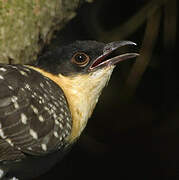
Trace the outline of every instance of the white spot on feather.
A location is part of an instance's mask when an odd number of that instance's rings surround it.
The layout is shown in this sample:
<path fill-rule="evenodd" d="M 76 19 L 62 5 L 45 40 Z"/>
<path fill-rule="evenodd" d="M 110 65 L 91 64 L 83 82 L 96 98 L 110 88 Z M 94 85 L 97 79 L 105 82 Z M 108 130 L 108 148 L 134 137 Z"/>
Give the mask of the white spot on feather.
<path fill-rule="evenodd" d="M 53 118 L 56 119 L 57 117 L 56 113 L 53 113 Z"/>
<path fill-rule="evenodd" d="M 10 66 L 14 69 L 18 69 L 17 68 L 16 66 L 12 66 L 12 65 Z"/>
<path fill-rule="evenodd" d="M 32 150 L 32 147 L 29 147 L 26 149 L 31 150 Z"/>
<path fill-rule="evenodd" d="M 16 96 L 12 96 L 11 100 L 13 103 L 17 101 L 18 99 L 18 97 Z"/>
<path fill-rule="evenodd" d="M 25 88 L 29 90 L 31 90 L 30 85 L 29 84 L 25 84 Z"/>
<path fill-rule="evenodd" d="M 0 79 L 4 79 L 5 78 L 1 75 L 0 74 Z"/>
<path fill-rule="evenodd" d="M 61 114 L 59 115 L 62 120 L 64 117 L 64 116 L 65 115 Z"/>
<path fill-rule="evenodd" d="M 5 72 L 8 70 L 4 68 L 2 67 L 1 66 L 0 71 Z"/>
<path fill-rule="evenodd" d="M 1 168 L 0 170 L 0 179 L 3 178 L 4 174 L 4 172 Z"/>
<path fill-rule="evenodd" d="M 5 139 L 7 143 L 8 143 L 12 146 L 14 146 L 14 145 L 11 140 L 12 139 L 6 138 L 8 139 Z"/>
<path fill-rule="evenodd" d="M 58 125 L 61 123 L 59 121 L 55 119 L 55 124 Z"/>
<path fill-rule="evenodd" d="M 21 70 L 19 72 L 22 74 L 20 75 L 27 76 L 29 75 L 25 72 Z"/>
<path fill-rule="evenodd" d="M 43 89 L 44 87 L 44 85 L 41 81 L 40 85 Z"/>
<path fill-rule="evenodd" d="M 18 178 L 14 177 L 13 177 L 8 180 L 20 180 Z"/>
<path fill-rule="evenodd" d="M 40 122 L 44 122 L 44 119 L 42 115 L 41 115 L 38 117 Z"/>
<path fill-rule="evenodd" d="M 59 125 L 60 129 L 63 129 L 63 126 L 60 122 Z"/>
<path fill-rule="evenodd" d="M 66 128 L 65 133 L 67 136 L 69 133 L 69 132 Z"/>
<path fill-rule="evenodd" d="M 9 85 L 8 88 L 12 90 L 13 90 L 13 87 Z"/>
<path fill-rule="evenodd" d="M 61 112 L 64 112 L 64 109 L 62 108 L 60 108 Z"/>
<path fill-rule="evenodd" d="M 55 130 L 54 133 L 53 133 L 55 137 L 57 137 L 58 139 L 59 136 L 57 132 Z"/>
<path fill-rule="evenodd" d="M 38 139 L 38 135 L 37 132 L 36 132 L 32 129 L 30 129 L 29 132 L 31 136 L 35 139 Z"/>
<path fill-rule="evenodd" d="M 31 107 L 34 113 L 37 114 L 38 114 L 38 110 L 35 106 L 31 105 Z"/>
<path fill-rule="evenodd" d="M 19 104 L 16 102 L 14 102 L 14 105 L 15 109 L 19 109 Z"/>
<path fill-rule="evenodd" d="M 25 71 L 31 72 L 28 68 L 24 68 Z"/>
<path fill-rule="evenodd" d="M 0 135 L 2 139 L 3 137 L 3 139 L 7 137 L 4 135 L 4 132 L 1 128 L 0 130 Z"/>
<path fill-rule="evenodd" d="M 67 122 L 66 126 L 70 129 L 71 129 L 71 125 Z"/>
<path fill-rule="evenodd" d="M 21 121 L 23 124 L 27 124 L 27 116 L 23 113 L 21 113 Z"/>
<path fill-rule="evenodd" d="M 42 150 L 47 151 L 47 145 L 45 144 L 41 144 Z"/>
<path fill-rule="evenodd" d="M 69 123 L 71 121 L 69 117 L 66 118 L 66 119 Z"/>

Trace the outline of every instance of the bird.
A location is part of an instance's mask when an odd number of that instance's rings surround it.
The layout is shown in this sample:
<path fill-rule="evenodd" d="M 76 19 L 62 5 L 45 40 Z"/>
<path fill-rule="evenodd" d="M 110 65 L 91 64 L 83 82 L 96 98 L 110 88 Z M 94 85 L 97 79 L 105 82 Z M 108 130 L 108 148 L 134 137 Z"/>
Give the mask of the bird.
<path fill-rule="evenodd" d="M 91 40 L 87 40 L 81 41 L 77 40 L 69 44 L 55 48 L 40 56 L 35 63 L 23 65 L 21 64 L 0 64 L 0 179 L 29 179 L 37 177 L 46 172 L 68 153 L 73 145 L 78 140 L 86 125 L 88 120 L 91 116 L 96 104 L 103 89 L 107 84 L 116 65 L 123 60 L 136 57 L 139 53 L 129 52 L 115 55 L 117 50 L 124 46 L 135 46 L 136 43 L 129 41 L 116 41 L 108 43 L 104 43 Z"/>

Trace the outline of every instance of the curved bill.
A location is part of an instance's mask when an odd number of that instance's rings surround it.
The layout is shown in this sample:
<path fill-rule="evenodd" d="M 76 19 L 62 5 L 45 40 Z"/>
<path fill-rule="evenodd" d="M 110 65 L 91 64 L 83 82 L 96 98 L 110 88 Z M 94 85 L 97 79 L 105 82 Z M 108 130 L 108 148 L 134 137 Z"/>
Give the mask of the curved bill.
<path fill-rule="evenodd" d="M 133 58 L 139 55 L 138 53 L 133 53 L 131 52 L 125 53 L 118 55 L 112 56 L 112 53 L 121 47 L 126 46 L 136 46 L 136 43 L 135 43 L 131 41 L 120 41 L 118 42 L 114 42 L 108 43 L 108 44 L 104 46 L 103 50 L 103 54 L 97 58 L 93 61 L 89 68 L 89 70 L 94 70 L 94 69 L 106 66 L 111 66 L 116 64 L 127 59 L 132 58 Z"/>

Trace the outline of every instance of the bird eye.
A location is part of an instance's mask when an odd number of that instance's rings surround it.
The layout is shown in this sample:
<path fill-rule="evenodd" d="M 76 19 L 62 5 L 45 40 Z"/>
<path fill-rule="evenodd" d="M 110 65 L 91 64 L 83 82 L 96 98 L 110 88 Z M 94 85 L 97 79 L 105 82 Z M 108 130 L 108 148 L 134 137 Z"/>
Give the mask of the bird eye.
<path fill-rule="evenodd" d="M 72 58 L 72 62 L 82 67 L 88 64 L 88 63 L 90 59 L 88 55 L 82 52 L 77 52 L 79 53 L 75 53 Z"/>

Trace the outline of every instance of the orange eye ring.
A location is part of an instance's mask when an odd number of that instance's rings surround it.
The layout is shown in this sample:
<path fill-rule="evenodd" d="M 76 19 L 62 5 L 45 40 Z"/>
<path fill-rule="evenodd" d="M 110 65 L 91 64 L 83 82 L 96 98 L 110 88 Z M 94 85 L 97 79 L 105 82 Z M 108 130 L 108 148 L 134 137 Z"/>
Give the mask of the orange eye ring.
<path fill-rule="evenodd" d="M 80 66 L 80 67 L 84 67 L 85 66 L 89 63 L 90 57 L 86 54 L 83 52 L 78 52 L 74 54 L 72 58 L 72 62 Z"/>

